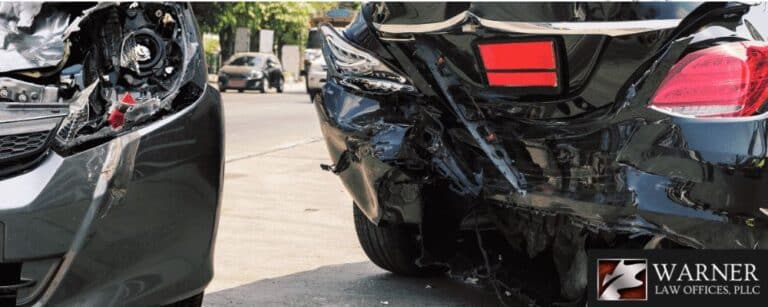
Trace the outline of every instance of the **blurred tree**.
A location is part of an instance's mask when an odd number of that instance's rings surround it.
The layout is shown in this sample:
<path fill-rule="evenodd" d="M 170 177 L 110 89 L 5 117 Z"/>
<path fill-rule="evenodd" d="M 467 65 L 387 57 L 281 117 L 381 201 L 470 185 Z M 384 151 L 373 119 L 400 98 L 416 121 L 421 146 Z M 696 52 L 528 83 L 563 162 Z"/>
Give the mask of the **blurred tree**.
<path fill-rule="evenodd" d="M 235 32 L 238 27 L 245 27 L 257 32 L 260 28 L 261 16 L 257 3 L 251 2 L 240 2 L 236 3 L 232 2 L 193 2 L 192 6 L 199 24 L 204 32 L 218 33 L 222 58 L 226 59 L 233 54 L 235 39 Z"/>
<path fill-rule="evenodd" d="M 284 44 L 302 44 L 306 38 L 311 15 L 334 8 L 341 7 L 356 10 L 360 8 L 360 2 L 215 2 L 193 2 L 192 6 L 198 21 L 203 31 L 207 32 L 218 33 L 222 58 L 226 59 L 233 54 L 235 39 L 235 32 L 238 27 L 245 27 L 250 29 L 252 33 L 252 47 L 257 48 L 258 31 L 262 29 L 275 30 L 275 40 L 278 56 Z"/>

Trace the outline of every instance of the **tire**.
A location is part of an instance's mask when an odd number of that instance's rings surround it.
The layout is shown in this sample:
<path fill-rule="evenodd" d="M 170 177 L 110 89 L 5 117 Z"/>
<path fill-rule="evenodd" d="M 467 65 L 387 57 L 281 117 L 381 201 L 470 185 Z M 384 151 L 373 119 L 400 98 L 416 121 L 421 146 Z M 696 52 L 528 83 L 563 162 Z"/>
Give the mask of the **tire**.
<path fill-rule="evenodd" d="M 283 93 L 284 91 L 284 78 L 281 78 L 279 81 L 278 85 L 277 85 L 276 89 L 278 93 Z"/>
<path fill-rule="evenodd" d="M 196 295 L 178 302 L 165 306 L 167 307 L 201 307 L 202 305 L 204 295 L 205 294 L 201 293 Z"/>
<path fill-rule="evenodd" d="M 223 93 L 227 91 L 227 88 L 220 88 L 219 91 L 221 93 Z"/>
<path fill-rule="evenodd" d="M 246 90 L 242 89 L 238 89 L 238 91 L 237 89 L 238 93 L 242 93 Z"/>
<path fill-rule="evenodd" d="M 383 269 L 398 275 L 418 277 L 440 275 L 445 272 L 445 268 L 435 267 L 420 267 L 415 263 L 420 254 L 420 246 L 417 240 L 417 234 L 415 228 L 410 228 L 405 224 L 377 225 L 373 224 L 355 204 L 354 207 L 354 219 L 356 231 L 359 241 L 365 253 L 371 261 L 379 267 Z"/>

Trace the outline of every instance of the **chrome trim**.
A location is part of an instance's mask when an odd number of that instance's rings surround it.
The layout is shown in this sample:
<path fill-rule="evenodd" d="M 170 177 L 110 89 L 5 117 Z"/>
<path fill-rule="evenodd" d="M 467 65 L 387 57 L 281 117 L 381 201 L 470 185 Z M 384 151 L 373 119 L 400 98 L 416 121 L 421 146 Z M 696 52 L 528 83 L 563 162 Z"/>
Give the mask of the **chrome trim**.
<path fill-rule="evenodd" d="M 530 34 L 552 34 L 597 35 L 620 36 L 673 28 L 677 27 L 682 19 L 647 20 L 629 21 L 576 22 L 533 23 L 531 22 L 504 22 L 478 18 L 480 25 L 497 30 Z"/>
<path fill-rule="evenodd" d="M 381 32 L 397 34 L 406 33 L 421 33 L 438 32 L 446 30 L 454 26 L 464 23 L 471 14 L 469 11 L 465 11 L 463 12 L 443 21 L 433 23 L 417 24 L 385 24 L 373 23 L 374 28 Z"/>
<path fill-rule="evenodd" d="M 521 22 L 499 21 L 482 18 L 469 11 L 466 11 L 441 22 L 418 24 L 387 24 L 373 23 L 374 28 L 381 32 L 395 34 L 428 33 L 440 32 L 465 23 L 471 18 L 477 20 L 479 24 L 485 27 L 502 31 L 530 34 L 566 34 L 585 35 L 589 34 L 615 36 L 627 35 L 678 27 L 680 19 L 639 20 L 625 21 L 597 21 L 575 22 Z"/>

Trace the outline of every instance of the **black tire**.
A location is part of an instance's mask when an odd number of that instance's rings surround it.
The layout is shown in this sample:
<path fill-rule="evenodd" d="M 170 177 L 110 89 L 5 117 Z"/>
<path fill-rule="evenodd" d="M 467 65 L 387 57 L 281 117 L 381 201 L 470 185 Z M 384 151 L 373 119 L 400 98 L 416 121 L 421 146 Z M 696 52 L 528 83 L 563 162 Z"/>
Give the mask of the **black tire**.
<path fill-rule="evenodd" d="M 242 93 L 246 90 L 244 89 L 238 89 L 238 91 L 237 89 L 238 93 Z"/>
<path fill-rule="evenodd" d="M 175 303 L 165 306 L 168 307 L 198 307 L 202 306 L 203 299 L 204 295 L 205 294 L 201 293 L 194 296 Z"/>
<path fill-rule="evenodd" d="M 267 84 L 268 80 L 267 78 L 264 78 L 261 84 L 260 89 L 259 89 L 261 93 L 266 93 L 266 90 L 268 86 Z"/>
<path fill-rule="evenodd" d="M 283 93 L 284 91 L 284 78 L 280 78 L 279 82 L 276 88 L 277 92 L 279 93 Z"/>
<path fill-rule="evenodd" d="M 223 93 L 227 91 L 227 88 L 221 88 L 220 87 L 219 92 Z"/>
<path fill-rule="evenodd" d="M 359 241 L 365 253 L 372 262 L 381 268 L 398 275 L 409 276 L 431 276 L 443 274 L 445 269 L 438 267 L 420 267 L 415 263 L 420 254 L 420 248 L 415 227 L 411 228 L 404 224 L 380 225 L 376 225 L 369 221 L 362 211 L 354 204 L 354 219 L 356 231 Z"/>

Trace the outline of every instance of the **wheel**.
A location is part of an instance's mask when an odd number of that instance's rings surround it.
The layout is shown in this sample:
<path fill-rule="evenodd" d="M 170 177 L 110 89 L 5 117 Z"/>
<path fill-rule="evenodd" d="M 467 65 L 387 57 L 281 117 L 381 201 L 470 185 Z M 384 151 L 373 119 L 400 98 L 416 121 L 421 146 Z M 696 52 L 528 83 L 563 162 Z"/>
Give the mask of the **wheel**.
<path fill-rule="evenodd" d="M 360 209 L 354 204 L 354 219 L 356 231 L 359 241 L 365 253 L 372 262 L 383 269 L 399 275 L 410 276 L 430 276 L 443 274 L 446 269 L 439 267 L 419 267 L 416 263 L 420 253 L 420 246 L 417 240 L 417 232 L 416 227 L 410 227 L 404 224 L 376 225 L 369 221 Z"/>
<path fill-rule="evenodd" d="M 280 78 L 280 79 L 276 88 L 277 92 L 279 93 L 283 93 L 284 91 L 284 78 Z"/>
<path fill-rule="evenodd" d="M 237 89 L 238 93 L 242 93 L 246 90 L 242 89 L 238 89 L 238 91 Z"/>
<path fill-rule="evenodd" d="M 227 88 L 221 88 L 220 87 L 219 92 L 223 93 L 227 91 Z"/>
<path fill-rule="evenodd" d="M 267 86 L 268 80 L 265 78 L 262 82 L 259 90 L 260 90 L 261 93 L 266 93 Z"/>
<path fill-rule="evenodd" d="M 202 293 L 196 295 L 178 302 L 167 305 L 169 307 L 198 307 L 202 306 L 202 305 L 204 294 Z"/>

